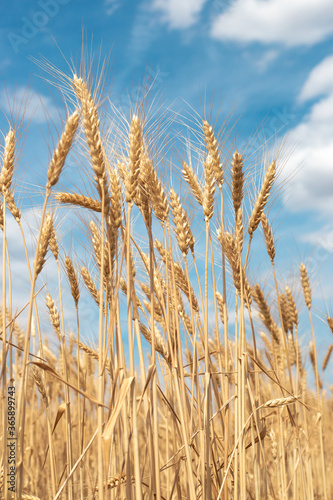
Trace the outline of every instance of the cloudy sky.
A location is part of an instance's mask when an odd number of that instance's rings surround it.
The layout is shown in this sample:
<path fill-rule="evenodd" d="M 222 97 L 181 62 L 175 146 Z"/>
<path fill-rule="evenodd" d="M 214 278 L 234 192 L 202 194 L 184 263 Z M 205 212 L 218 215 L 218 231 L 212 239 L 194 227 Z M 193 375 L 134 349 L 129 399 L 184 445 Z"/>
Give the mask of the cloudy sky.
<path fill-rule="evenodd" d="M 332 0 L 98 0 L 94 2 L 71 0 L 19 0 L 3 3 L 0 24 L 0 106 L 3 111 L 0 115 L 1 130 L 8 130 L 7 120 L 16 95 L 15 113 L 19 111 L 19 103 L 26 98 L 28 85 L 29 105 L 23 125 L 29 125 L 19 167 L 26 191 L 28 203 L 34 203 L 34 185 L 43 185 L 49 152 L 44 139 L 59 119 L 57 96 L 47 82 L 48 75 L 33 61 L 44 57 L 61 70 L 70 74 L 69 61 L 79 61 L 83 33 L 90 51 L 100 51 L 101 57 L 110 55 L 110 98 L 117 105 L 126 109 L 129 94 L 137 92 L 139 83 L 147 74 L 154 83 L 154 89 L 168 106 L 175 102 L 176 110 L 196 110 L 201 116 L 208 110 L 214 119 L 223 118 L 223 112 L 236 122 L 236 142 L 239 150 L 251 140 L 255 148 L 271 137 L 286 144 L 285 156 L 289 158 L 280 179 L 288 179 L 284 194 L 280 195 L 274 220 L 277 230 L 281 270 L 292 280 L 301 260 L 305 261 L 313 278 L 318 305 L 325 299 L 324 311 L 333 312 L 333 286 L 330 279 L 333 263 L 333 11 Z M 324 344 L 332 341 L 323 322 L 318 322 Z M 27 201 L 22 199 L 22 207 L 28 210 Z M 300 295 L 297 303 L 303 304 Z"/>

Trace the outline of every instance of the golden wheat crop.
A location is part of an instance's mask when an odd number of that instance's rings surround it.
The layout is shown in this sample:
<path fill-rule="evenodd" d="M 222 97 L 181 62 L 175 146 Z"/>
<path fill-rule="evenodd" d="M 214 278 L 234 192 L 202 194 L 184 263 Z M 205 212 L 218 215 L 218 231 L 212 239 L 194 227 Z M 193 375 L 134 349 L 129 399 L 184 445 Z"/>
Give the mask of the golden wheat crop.
<path fill-rule="evenodd" d="M 262 183 L 248 196 L 251 162 L 203 118 L 196 147 L 197 165 L 194 169 L 191 158 L 159 157 L 155 150 L 160 136 L 158 124 L 155 133 L 143 106 L 138 105 L 124 130 L 125 117 L 116 131 L 117 141 L 101 127 L 99 101 L 94 85 L 84 74 L 67 78 L 70 113 L 45 173 L 45 192 L 33 263 L 27 257 L 26 274 L 31 296 L 17 307 L 10 280 L 11 249 L 7 236 L 8 224 L 16 224 L 18 237 L 27 249 L 21 214 L 16 204 L 12 183 L 16 165 L 16 131 L 13 123 L 4 139 L 0 179 L 2 244 L 1 369 L 2 402 L 0 432 L 0 494 L 4 499 L 157 499 L 227 499 L 330 499 L 333 495 L 332 401 L 322 380 L 331 363 L 332 344 L 319 367 L 312 313 L 311 280 L 303 263 L 300 267 L 299 290 L 304 290 L 304 301 L 295 299 L 296 285 L 285 282 L 283 274 L 277 270 L 273 231 L 267 216 L 280 158 L 274 157 L 262 165 Z M 69 157 L 85 163 L 92 186 L 84 194 L 65 184 L 57 188 Z M 15 492 L 10 489 L 8 451 L 8 390 L 15 387 Z M 263 231 L 271 282 L 257 274 L 253 279 L 251 244 Z M 74 228 L 71 247 L 54 224 L 58 211 L 79 219 Z M 56 294 L 40 287 L 45 270 L 52 262 L 57 270 Z M 159 167 L 164 161 L 177 175 L 163 183 Z M 300 344 L 299 328 L 311 329 L 311 345 Z M 93 312 L 88 324 L 80 320 L 87 303 Z M 304 363 L 309 356 L 314 371 L 309 375 Z M 303 314 L 304 328 L 299 320 L 301 308 L 308 310 L 308 320 Z M 95 343 L 87 341 L 87 331 L 94 331 Z M 327 317 L 327 331 L 332 330 L 332 319 Z M 25 328 L 20 312 L 25 306 Z M 49 328 L 39 319 L 48 317 Z"/>

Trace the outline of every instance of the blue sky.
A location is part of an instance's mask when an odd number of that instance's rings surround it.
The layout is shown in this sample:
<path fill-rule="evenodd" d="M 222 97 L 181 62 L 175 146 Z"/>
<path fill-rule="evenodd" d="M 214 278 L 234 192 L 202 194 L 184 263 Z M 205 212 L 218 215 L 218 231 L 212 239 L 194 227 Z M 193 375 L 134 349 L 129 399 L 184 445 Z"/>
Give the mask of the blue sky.
<path fill-rule="evenodd" d="M 135 93 L 146 72 L 155 80 L 154 90 L 158 93 L 166 106 L 173 104 L 177 112 L 189 113 L 193 107 L 201 116 L 214 103 L 212 115 L 214 120 L 225 113 L 231 115 L 231 122 L 239 118 L 236 129 L 236 143 L 240 150 L 259 128 L 259 138 L 253 140 L 252 147 L 275 135 L 287 144 L 287 151 L 292 151 L 281 179 L 298 172 L 287 184 L 273 215 L 278 237 L 277 247 L 280 268 L 286 275 L 286 281 L 295 279 L 300 261 L 305 260 L 315 286 L 314 293 L 320 307 L 323 296 L 329 313 L 333 311 L 333 287 L 331 279 L 333 243 L 333 5 L 331 0 L 99 0 L 93 2 L 70 0 L 17 0 L 3 3 L 0 22 L 1 70 L 0 105 L 8 117 L 8 102 L 14 94 L 21 99 L 29 84 L 30 103 L 25 123 L 30 122 L 19 167 L 29 203 L 34 201 L 34 182 L 42 186 L 49 154 L 45 139 L 49 132 L 47 125 L 52 119 L 56 125 L 59 119 L 57 94 L 44 80 L 49 76 L 31 60 L 43 56 L 61 70 L 70 74 L 66 60 L 79 61 L 82 42 L 82 29 L 91 51 L 100 51 L 102 58 L 110 54 L 110 85 L 107 89 L 113 102 L 127 110 L 128 93 Z M 320 338 L 324 347 L 332 340 L 325 325 L 317 322 L 322 331 Z M 0 112 L 0 128 L 6 133 L 8 126 L 4 114 Z M 298 304 L 303 305 L 302 298 L 298 293 Z M 23 208 L 28 210 L 29 206 L 22 200 Z M 49 114 L 46 118 L 42 103 Z"/>

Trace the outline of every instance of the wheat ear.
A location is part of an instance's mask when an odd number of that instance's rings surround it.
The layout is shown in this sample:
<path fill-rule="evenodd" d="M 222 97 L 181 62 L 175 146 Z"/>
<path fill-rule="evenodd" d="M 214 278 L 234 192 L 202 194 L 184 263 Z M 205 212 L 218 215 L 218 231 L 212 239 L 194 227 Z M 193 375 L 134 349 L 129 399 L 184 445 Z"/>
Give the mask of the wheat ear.
<path fill-rule="evenodd" d="M 213 214 L 214 200 L 215 187 L 213 165 L 213 159 L 211 155 L 208 155 L 204 165 L 205 183 L 204 191 L 203 196 L 203 209 L 205 217 L 206 222 L 210 220 Z"/>
<path fill-rule="evenodd" d="M 17 222 L 19 223 L 21 218 L 21 213 L 16 204 L 14 198 L 14 194 L 10 191 L 4 187 L 3 186 L 2 191 L 3 195 L 6 201 L 7 206 L 9 210 Z"/>
<path fill-rule="evenodd" d="M 131 121 L 129 138 L 130 140 L 130 146 L 129 161 L 128 170 L 126 173 L 125 181 L 126 193 L 126 200 L 129 204 L 134 201 L 137 191 L 137 187 L 139 175 L 140 162 L 142 150 L 142 130 L 138 115 L 134 115 Z"/>
<path fill-rule="evenodd" d="M 302 263 L 301 262 L 300 268 L 301 280 L 303 291 L 305 302 L 309 310 L 310 310 L 312 301 L 310 283 L 309 285 L 309 280 L 308 276 L 307 271 L 304 264 Z"/>
<path fill-rule="evenodd" d="M 76 131 L 78 127 L 80 115 L 77 109 L 67 120 L 65 128 L 59 141 L 56 149 L 53 154 L 53 156 L 49 165 L 47 176 L 48 178 L 47 185 L 47 189 L 49 189 L 57 183 L 63 167 L 67 156 L 72 144 Z"/>
<path fill-rule="evenodd" d="M 67 255 L 65 258 L 65 266 L 67 275 L 69 280 L 71 291 L 72 296 L 75 303 L 76 308 L 78 305 L 80 294 L 76 273 L 73 264 L 71 260 Z"/>
<path fill-rule="evenodd" d="M 266 205 L 270 191 L 274 182 L 276 171 L 276 163 L 274 160 L 269 166 L 264 179 L 260 192 L 252 212 L 249 220 L 248 231 L 251 236 L 258 226 L 261 219 L 261 216 Z"/>
<path fill-rule="evenodd" d="M 213 129 L 206 120 L 203 123 L 203 128 L 205 140 L 206 147 L 209 154 L 212 158 L 212 164 L 216 183 L 219 189 L 221 189 L 223 184 L 223 167 L 220 160 L 220 156 L 217 145 L 217 141 L 215 137 L 215 134 Z"/>
<path fill-rule="evenodd" d="M 290 288 L 287 286 L 285 287 L 286 293 L 286 295 L 288 299 L 290 307 L 290 312 L 293 324 L 294 324 L 296 328 L 298 325 L 298 314 L 296 304 L 292 295 Z"/>
<path fill-rule="evenodd" d="M 290 396 L 283 398 L 276 399 L 270 400 L 263 404 L 260 408 L 265 408 L 280 407 L 288 405 L 295 403 L 299 399 L 299 395 L 295 396 Z"/>
<path fill-rule="evenodd" d="M 45 260 L 48 247 L 52 229 L 53 225 L 53 216 L 49 213 L 47 213 L 44 224 L 42 230 L 39 247 L 37 251 L 37 255 L 35 264 L 36 272 L 36 277 L 39 275 L 45 263 Z"/>
<path fill-rule="evenodd" d="M 171 189 L 169 194 L 171 207 L 175 226 L 175 230 L 178 243 L 179 247 L 183 254 L 187 254 L 189 247 L 193 253 L 194 247 L 194 239 L 190 227 L 186 213 L 180 201 L 180 199 L 173 189 Z"/>
<path fill-rule="evenodd" d="M 327 323 L 332 333 L 333 333 L 333 317 L 331 317 L 327 315 Z"/>
<path fill-rule="evenodd" d="M 243 197 L 244 174 L 243 171 L 243 156 L 236 150 L 233 155 L 232 168 L 232 197 L 235 213 L 236 215 L 239 208 L 240 208 Z"/>
<path fill-rule="evenodd" d="M 185 162 L 183 162 L 183 168 L 182 173 L 185 180 L 189 185 L 191 189 L 193 194 L 197 200 L 200 205 L 202 206 L 203 202 L 203 194 L 201 186 L 198 180 L 196 175 L 190 166 Z"/>
<path fill-rule="evenodd" d="M 2 169 L 0 175 L 0 183 L 1 189 L 9 189 L 11 185 L 13 176 L 14 165 L 15 149 L 15 130 L 10 129 L 5 139 L 5 144 Z"/>
<path fill-rule="evenodd" d="M 48 408 L 49 405 L 45 386 L 39 371 L 37 367 L 33 365 L 32 371 L 34 380 L 36 384 L 38 390 L 42 397 L 42 398 L 45 408 Z"/>
<path fill-rule="evenodd" d="M 275 256 L 275 247 L 274 243 L 273 234 L 267 218 L 265 214 L 263 213 L 262 212 L 261 219 L 261 223 L 263 228 L 266 244 L 266 246 L 267 252 L 270 258 L 272 263 L 273 263 Z"/>
<path fill-rule="evenodd" d="M 237 211 L 236 215 L 235 224 L 235 242 L 238 250 L 240 254 L 242 253 L 244 238 L 243 218 L 242 214 L 242 210 L 239 208 Z"/>
<path fill-rule="evenodd" d="M 81 269 L 81 274 L 83 278 L 85 284 L 92 297 L 93 297 L 97 305 L 99 305 L 100 301 L 99 300 L 99 294 L 98 292 L 95 284 L 91 277 L 87 268 L 83 266 Z M 104 305 L 103 303 L 103 307 L 104 309 Z"/>
<path fill-rule="evenodd" d="M 333 344 L 331 344 L 328 349 L 322 364 L 322 370 L 325 371 L 327 367 L 329 361 L 333 350 Z"/>
<path fill-rule="evenodd" d="M 121 214 L 122 202 L 122 193 L 120 184 L 119 180 L 119 176 L 116 170 L 109 173 L 111 193 L 111 200 L 110 215 L 114 228 L 117 229 L 120 227 L 122 218 Z"/>
<path fill-rule="evenodd" d="M 99 128 L 100 124 L 97 108 L 87 86 L 86 82 L 74 75 L 73 83 L 77 96 L 82 104 L 83 126 L 89 149 L 93 169 L 96 176 L 97 188 L 101 201 L 104 197 L 104 210 L 105 216 L 108 212 L 110 199 L 107 182 L 106 173 L 105 162 L 103 150 Z"/>
<path fill-rule="evenodd" d="M 49 310 L 51 323 L 59 339 L 60 339 L 61 334 L 60 329 L 60 317 L 58 312 L 54 301 L 51 297 L 49 293 L 47 293 L 46 300 L 46 304 Z"/>
<path fill-rule="evenodd" d="M 102 210 L 102 206 L 100 202 L 90 197 L 82 195 L 75 193 L 70 193 L 60 192 L 55 195 L 56 200 L 64 204 L 70 204 L 80 206 L 94 211 L 100 213 Z"/>

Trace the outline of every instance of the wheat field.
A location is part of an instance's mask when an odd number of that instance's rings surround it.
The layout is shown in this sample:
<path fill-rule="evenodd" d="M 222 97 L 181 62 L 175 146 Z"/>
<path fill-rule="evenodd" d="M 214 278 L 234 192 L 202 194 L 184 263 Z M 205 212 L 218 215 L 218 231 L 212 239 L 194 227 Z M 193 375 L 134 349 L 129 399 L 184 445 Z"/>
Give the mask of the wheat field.
<path fill-rule="evenodd" d="M 65 88 L 67 116 L 45 173 L 44 198 L 33 261 L 26 251 L 25 273 L 31 296 L 15 310 L 11 279 L 11 249 L 6 234 L 8 224 L 15 220 L 16 237 L 27 248 L 27 234 L 15 192 L 16 138 L 19 132 L 13 123 L 3 134 L 1 161 L 2 298 L 1 305 L 1 380 L 0 487 L 1 499 L 68 499 L 168 499 L 259 499 L 331 499 L 333 495 L 332 401 L 323 382 L 324 371 L 330 369 L 331 345 L 320 367 L 312 318 L 312 288 L 306 265 L 299 261 L 298 283 L 288 283 L 275 265 L 275 236 L 269 210 L 279 189 L 278 177 L 281 166 L 278 150 L 268 149 L 263 152 L 254 182 L 251 160 L 231 142 L 225 127 L 218 131 L 206 116 L 197 120 L 191 155 L 175 153 L 168 137 L 168 152 L 158 145 L 164 118 L 152 122 L 145 102 L 135 105 L 128 121 L 119 115 L 119 125 L 105 129 L 100 84 L 84 73 L 61 79 Z M 58 212 L 68 212 L 82 232 L 68 245 L 56 223 Z M 86 179 L 86 193 L 65 183 L 66 166 L 73 157 Z M 95 311 L 88 329 L 95 334 L 90 342 L 80 318 L 83 294 Z M 265 247 L 268 274 L 253 272 L 255 261 L 254 243 Z M 51 294 L 42 275 L 51 263 L 57 268 L 58 283 Z M 305 327 L 313 340 L 302 346 L 298 332 Z M 326 316 L 325 335 L 333 334 L 333 318 Z M 67 318 L 69 310 L 75 326 L 69 330 Z M 176 164 L 179 172 L 169 179 Z M 185 125 L 192 134 L 193 122 Z M 303 293 L 295 299 L 296 287 Z M 184 134 L 184 152 L 188 149 Z"/>

